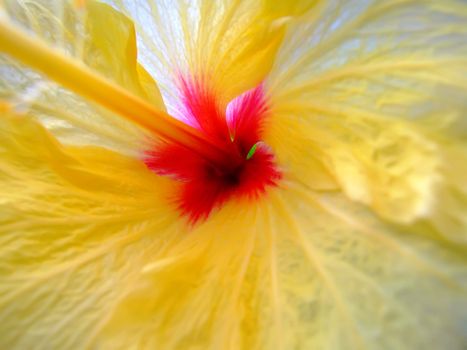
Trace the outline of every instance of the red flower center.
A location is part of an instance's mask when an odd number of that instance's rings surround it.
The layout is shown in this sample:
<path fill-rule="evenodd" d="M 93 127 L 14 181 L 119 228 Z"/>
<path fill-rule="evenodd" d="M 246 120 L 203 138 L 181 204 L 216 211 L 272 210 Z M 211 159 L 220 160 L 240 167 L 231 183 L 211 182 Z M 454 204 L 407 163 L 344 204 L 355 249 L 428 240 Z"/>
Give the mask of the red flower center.
<path fill-rule="evenodd" d="M 269 114 L 269 110 L 262 85 L 243 94 L 230 102 L 225 111 L 221 109 L 214 93 L 202 84 L 182 79 L 181 84 L 182 107 L 180 111 L 181 117 L 188 123 L 198 129 L 215 143 L 221 145 L 224 154 L 214 159 L 206 159 L 198 153 L 178 144 L 165 144 L 147 152 L 145 162 L 148 168 L 159 174 L 170 176 L 180 183 L 175 199 L 180 210 L 194 222 L 207 217 L 213 209 L 233 197 L 240 196 L 255 200 L 266 191 L 267 187 L 276 185 L 281 175 L 275 163 L 273 153 L 261 140 L 264 124 Z"/>

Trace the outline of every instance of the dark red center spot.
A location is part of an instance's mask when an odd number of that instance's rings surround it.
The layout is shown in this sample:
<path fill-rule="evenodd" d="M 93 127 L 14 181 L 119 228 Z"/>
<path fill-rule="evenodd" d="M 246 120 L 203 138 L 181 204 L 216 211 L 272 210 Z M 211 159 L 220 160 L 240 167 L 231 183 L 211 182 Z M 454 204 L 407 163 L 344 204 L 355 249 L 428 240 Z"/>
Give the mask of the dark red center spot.
<path fill-rule="evenodd" d="M 147 152 L 145 162 L 149 168 L 159 174 L 173 177 L 180 184 L 174 198 L 180 210 L 194 222 L 207 217 L 214 208 L 221 205 L 231 198 L 240 196 L 255 200 L 263 194 L 269 186 L 275 186 L 282 176 L 275 164 L 273 153 L 261 140 L 264 125 L 269 113 L 267 102 L 261 85 L 243 94 L 230 102 L 226 109 L 220 107 L 215 94 L 202 83 L 181 79 L 180 89 L 182 98 L 180 113 L 185 120 L 222 148 L 223 154 L 211 159 L 207 159 L 196 152 L 177 144 L 165 144 Z"/>

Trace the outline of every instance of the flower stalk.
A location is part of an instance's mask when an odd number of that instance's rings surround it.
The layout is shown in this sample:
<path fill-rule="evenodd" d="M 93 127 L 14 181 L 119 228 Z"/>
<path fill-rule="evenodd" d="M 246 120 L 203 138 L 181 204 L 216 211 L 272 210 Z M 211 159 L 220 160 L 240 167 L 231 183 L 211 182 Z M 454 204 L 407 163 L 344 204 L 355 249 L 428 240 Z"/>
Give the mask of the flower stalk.
<path fill-rule="evenodd" d="M 132 94 L 98 74 L 80 62 L 49 46 L 40 39 L 32 37 L 29 33 L 11 23 L 5 15 L 0 15 L 0 52 L 8 54 L 24 64 L 42 73 L 52 80 L 73 91 L 79 95 L 91 100 L 142 127 L 150 131 L 165 141 L 179 144 L 198 153 L 207 159 L 219 158 L 224 152 L 221 147 L 194 128 L 181 122 L 162 111 L 156 109 L 151 104 Z"/>

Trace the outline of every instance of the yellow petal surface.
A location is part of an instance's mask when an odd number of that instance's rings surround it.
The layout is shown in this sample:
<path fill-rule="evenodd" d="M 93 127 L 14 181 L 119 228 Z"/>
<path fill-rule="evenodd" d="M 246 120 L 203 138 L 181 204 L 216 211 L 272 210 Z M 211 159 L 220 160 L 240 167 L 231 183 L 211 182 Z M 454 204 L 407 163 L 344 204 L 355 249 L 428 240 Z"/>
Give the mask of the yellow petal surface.
<path fill-rule="evenodd" d="M 175 210 L 168 204 L 166 180 L 152 174 L 138 161 L 98 147 L 68 148 L 61 146 L 39 125 L 26 116 L 11 116 L 1 115 L 0 123 L 0 262 L 0 349 L 83 349 L 93 340 L 97 331 L 121 296 L 132 288 L 145 262 L 180 232 L 182 225 Z"/>
<path fill-rule="evenodd" d="M 402 1 L 331 1 L 306 13 L 305 18 L 290 24 L 288 32 L 266 84 L 272 95 L 274 114 L 267 140 L 286 163 L 289 170 L 310 188 L 320 188 L 321 167 L 325 167 L 349 198 L 367 205 L 387 219 L 402 223 L 439 215 L 435 199 L 442 188 L 454 187 L 450 197 L 446 202 L 459 203 L 458 207 L 450 205 L 459 236 L 466 236 L 466 227 L 459 231 L 459 222 L 465 222 L 465 205 L 451 197 L 465 197 L 465 190 L 459 189 L 459 182 L 450 182 L 449 172 L 463 173 L 456 164 L 461 163 L 467 153 L 465 116 L 466 108 L 464 96 L 467 92 L 467 56 L 465 23 L 467 19 L 467 7 L 464 1 Z M 450 144 L 457 150 L 446 157 L 443 149 Z M 320 167 L 307 166 L 309 158 L 320 161 Z"/>
<path fill-rule="evenodd" d="M 318 6 L 323 5 L 327 1 L 319 0 L 306 0 L 284 1 L 267 0 L 263 0 L 265 12 L 270 16 L 273 16 L 277 18 L 281 18 L 291 16 L 298 17 L 307 14 L 312 8 L 315 12 Z"/>
<path fill-rule="evenodd" d="M 85 6 L 78 7 L 75 2 L 61 1 L 53 1 L 49 3 L 6 1 L 3 9 L 6 16 L 17 24 L 29 30 L 38 37 L 50 43 L 53 47 L 61 49 L 65 54 L 81 61 L 98 74 L 108 79 L 115 84 L 148 101 L 161 111 L 166 110 L 159 91 L 155 82 L 137 62 L 136 40 L 133 24 L 129 19 L 109 6 L 93 1 L 87 1 Z M 3 71 L 0 89 L 0 97 L 22 112 L 27 111 L 45 125 L 63 142 L 70 144 L 94 144 L 103 146 L 129 154 L 137 154 L 141 145 L 141 141 L 145 136 L 145 132 L 131 123 L 117 117 L 111 112 L 88 101 L 44 78 L 6 56 L 1 56 L 1 62 Z"/>
<path fill-rule="evenodd" d="M 85 41 L 84 46 L 83 60 L 86 64 L 135 94 L 149 100 L 159 108 L 163 108 L 164 105 L 156 84 L 142 67 L 137 63 L 136 38 L 134 26 L 132 21 L 107 5 L 93 1 L 86 2 L 86 35 L 89 39 Z"/>
<path fill-rule="evenodd" d="M 115 5 L 136 20 L 144 68 L 136 63 L 132 27 L 127 18 L 98 3 L 66 9 L 76 3 L 53 2 L 54 8 L 38 2 L 7 1 L 8 14 L 54 43 L 76 43 L 65 38 L 81 27 L 65 23 L 83 23 L 93 37 L 79 46 L 65 45 L 74 58 L 79 51 L 90 61 L 86 64 L 133 93 L 156 102 L 161 98 L 151 76 L 156 77 L 169 112 L 175 108 L 174 73 L 211 68 L 226 100 L 259 82 L 268 73 L 265 85 L 273 110 L 264 141 L 273 149 L 285 178 L 258 201 L 230 201 L 205 221 L 189 227 L 172 206 L 173 183 L 148 171 L 140 161 L 122 154 L 140 151 L 141 131 L 128 126 L 113 115 L 54 85 L 9 60 L 5 71 L 18 73 L 27 83 L 2 73 L 2 91 L 9 101 L 0 103 L 0 336 L 0 348 L 16 350 L 31 349 L 262 349 L 332 349 L 443 349 L 462 350 L 466 343 L 467 279 L 467 221 L 465 92 L 466 88 L 466 4 L 461 0 L 301 1 L 279 4 L 268 1 L 214 1 L 117 1 Z M 88 110 L 89 124 L 79 125 L 67 118 L 69 135 L 55 132 L 49 119 Z M 40 120 L 59 137 L 85 146 L 63 145 L 34 119 Z M 91 21 L 109 15 L 109 33 Z M 49 113 L 34 107 L 45 95 L 48 99 Z M 45 88 L 28 90 L 32 81 Z M 122 40 L 112 43 L 112 31 Z M 117 68 L 126 65 L 129 76 Z"/>
<path fill-rule="evenodd" d="M 311 348 L 330 349 L 391 349 L 438 348 L 461 349 L 465 303 L 465 249 L 448 242 L 427 224 L 399 227 L 384 223 L 364 207 L 353 203 L 341 194 L 319 194 L 296 181 L 286 181 L 256 204 L 241 201 L 230 203 L 204 223 L 190 229 L 171 207 L 168 196 L 171 187 L 167 181 L 150 173 L 137 161 L 98 147 L 62 147 L 40 126 L 24 116 L 8 115 L 0 118 L 1 222 L 0 318 L 4 320 L 0 328 L 0 346 L 10 349 L 61 349 L 65 348 L 140 349 L 219 349 L 307 349 Z"/>
<path fill-rule="evenodd" d="M 271 68 L 278 48 L 282 41 L 285 29 L 283 21 L 279 18 L 288 14 L 285 9 L 282 14 L 273 13 L 273 8 L 259 1 L 246 0 L 232 1 L 221 0 L 207 1 L 170 1 L 172 0 L 140 2 L 116 0 L 111 3 L 134 19 L 141 45 L 141 59 L 152 75 L 157 79 L 170 113 L 176 114 L 178 104 L 179 105 L 176 80 L 182 75 L 208 81 L 216 91 L 221 102 L 225 104 L 238 95 L 260 83 Z"/>
<path fill-rule="evenodd" d="M 139 285 L 125 297 L 112 314 L 95 344 L 96 348 L 127 349 L 397 349 L 437 348 L 462 349 L 462 323 L 464 319 L 466 283 L 460 278 L 465 271 L 465 252 L 447 244 L 430 228 L 399 228 L 383 223 L 362 206 L 353 204 L 342 195 L 318 195 L 295 183 L 287 183 L 285 188 L 272 191 L 264 201 L 252 207 L 233 203 L 224 208 L 204 224 L 192 231 L 188 240 L 169 248 L 161 257 L 154 256 L 155 262 L 150 264 Z"/>

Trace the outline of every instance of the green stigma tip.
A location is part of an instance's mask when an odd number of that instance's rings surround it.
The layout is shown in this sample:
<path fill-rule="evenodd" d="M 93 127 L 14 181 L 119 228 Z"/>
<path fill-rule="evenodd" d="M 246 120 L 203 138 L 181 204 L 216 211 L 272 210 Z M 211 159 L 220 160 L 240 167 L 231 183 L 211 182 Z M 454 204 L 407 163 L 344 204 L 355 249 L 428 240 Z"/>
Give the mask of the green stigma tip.
<path fill-rule="evenodd" d="M 251 159 L 255 153 L 259 142 L 258 142 L 254 144 L 249 151 L 246 157 L 247 160 Z"/>

